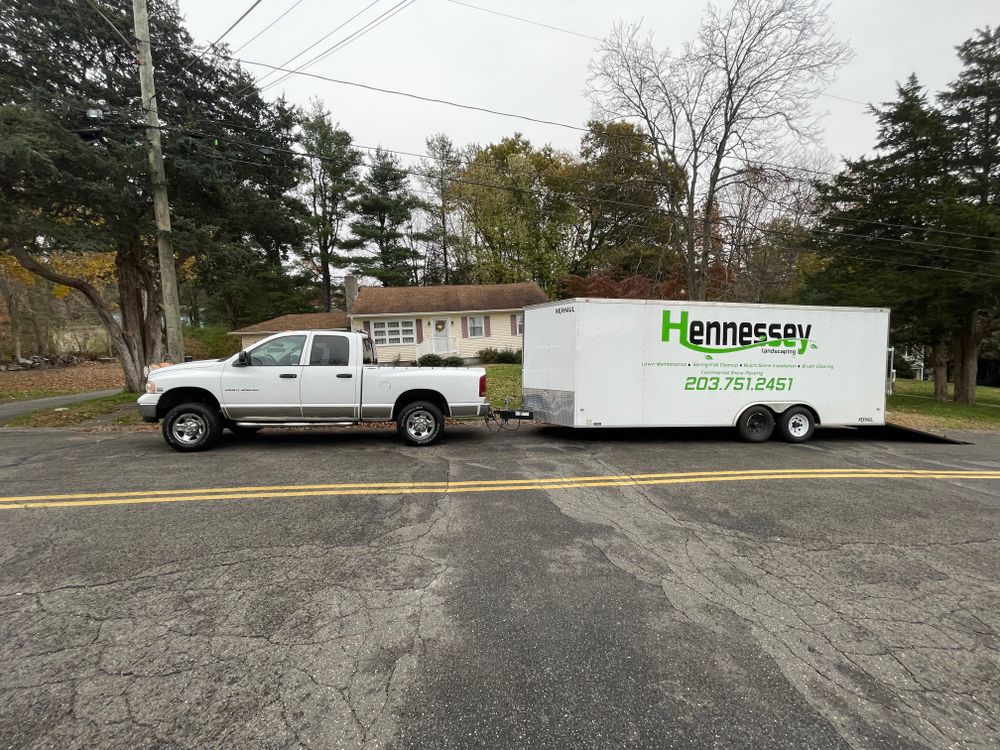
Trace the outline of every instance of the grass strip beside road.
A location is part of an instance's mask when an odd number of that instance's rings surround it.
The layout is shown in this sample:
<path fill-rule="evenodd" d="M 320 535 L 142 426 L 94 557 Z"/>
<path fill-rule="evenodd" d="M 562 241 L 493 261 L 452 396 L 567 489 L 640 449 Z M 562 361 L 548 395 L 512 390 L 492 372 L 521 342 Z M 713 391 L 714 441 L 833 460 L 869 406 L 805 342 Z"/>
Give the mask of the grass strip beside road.
<path fill-rule="evenodd" d="M 118 493 L 81 493 L 73 495 L 41 495 L 0 497 L 0 509 L 18 509 L 165 503 L 230 500 L 255 500 L 366 495 L 391 495 L 477 493 L 504 491 L 552 491 L 565 489 L 753 481 L 834 479 L 1000 480 L 1000 471 L 957 470 L 865 469 L 848 468 L 842 469 L 755 470 L 733 471 L 685 472 L 659 474 L 619 475 L 496 480 L 474 480 L 462 482 L 436 482 L 306 485 L 294 486 L 127 491 Z"/>
<path fill-rule="evenodd" d="M 5 422 L 4 427 L 56 427 L 77 426 L 107 417 L 111 419 L 113 424 L 125 426 L 141 422 L 135 402 L 137 397 L 136 393 L 120 393 L 79 402 L 56 408 L 49 407 L 25 414 L 13 417 Z"/>
<path fill-rule="evenodd" d="M 978 386 L 976 390 L 977 403 L 973 405 L 956 403 L 951 401 L 940 403 L 933 399 L 933 382 L 900 379 L 896 382 L 895 393 L 888 398 L 887 408 L 889 421 L 921 429 L 935 429 L 1000 430 L 1000 388 Z"/>

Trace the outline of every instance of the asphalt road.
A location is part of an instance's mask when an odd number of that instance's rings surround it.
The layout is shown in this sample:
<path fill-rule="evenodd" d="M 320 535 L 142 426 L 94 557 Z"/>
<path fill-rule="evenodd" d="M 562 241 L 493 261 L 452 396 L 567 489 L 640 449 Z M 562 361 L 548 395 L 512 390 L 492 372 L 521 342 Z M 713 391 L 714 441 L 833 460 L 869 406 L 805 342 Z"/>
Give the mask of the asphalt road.
<path fill-rule="evenodd" d="M 391 430 L 274 431 L 191 456 L 169 451 L 155 433 L 0 432 L 0 748 L 632 748 L 827 748 L 996 747 L 1000 722 L 1000 438 L 976 435 L 973 445 L 941 444 L 881 433 L 820 432 L 809 445 L 741 445 L 726 432 L 572 433 L 537 427 L 499 436 L 472 426 L 450 430 L 441 444 L 424 450 L 402 447 Z"/>

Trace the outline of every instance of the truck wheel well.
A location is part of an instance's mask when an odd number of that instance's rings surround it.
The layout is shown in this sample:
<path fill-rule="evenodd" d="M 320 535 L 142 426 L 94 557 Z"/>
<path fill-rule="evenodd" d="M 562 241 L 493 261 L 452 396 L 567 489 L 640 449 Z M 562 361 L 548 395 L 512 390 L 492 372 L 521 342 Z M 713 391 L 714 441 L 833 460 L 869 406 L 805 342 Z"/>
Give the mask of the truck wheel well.
<path fill-rule="evenodd" d="M 402 409 L 409 404 L 418 401 L 426 401 L 431 403 L 438 407 L 446 417 L 451 413 L 446 400 L 439 392 L 427 389 L 413 389 L 403 393 L 397 398 L 393 407 L 392 417 L 396 418 Z"/>
<path fill-rule="evenodd" d="M 184 387 L 169 390 L 163 394 L 157 403 L 157 417 L 162 419 L 173 408 L 181 404 L 195 402 L 204 403 L 221 412 L 220 404 L 213 394 L 203 388 L 189 387 Z"/>

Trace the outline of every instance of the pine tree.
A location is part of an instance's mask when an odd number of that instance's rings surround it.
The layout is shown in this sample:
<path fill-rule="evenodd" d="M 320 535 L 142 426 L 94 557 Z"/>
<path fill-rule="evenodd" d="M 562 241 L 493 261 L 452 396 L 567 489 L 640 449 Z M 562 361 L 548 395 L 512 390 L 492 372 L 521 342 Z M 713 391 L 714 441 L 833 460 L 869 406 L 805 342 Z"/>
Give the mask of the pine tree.
<path fill-rule="evenodd" d="M 407 229 L 418 202 L 410 189 L 406 172 L 401 168 L 398 158 L 378 148 L 368 164 L 368 174 L 362 182 L 357 197 L 349 206 L 357 218 L 350 225 L 353 238 L 344 241 L 341 246 L 346 250 L 363 251 L 350 254 L 346 258 L 360 275 L 376 278 L 383 286 L 400 286 L 413 285 L 419 283 L 419 251 L 406 242 Z"/>
<path fill-rule="evenodd" d="M 310 111 L 302 123 L 301 142 L 306 151 L 316 157 L 310 159 L 304 190 L 306 200 L 312 212 L 309 221 L 311 236 L 310 248 L 304 255 L 319 272 L 323 310 L 333 309 L 331 286 L 331 265 L 336 259 L 343 226 L 349 217 L 349 204 L 358 188 L 359 179 L 358 170 L 363 161 L 361 152 L 353 147 L 350 133 L 334 126 L 320 101 L 314 100 Z"/>

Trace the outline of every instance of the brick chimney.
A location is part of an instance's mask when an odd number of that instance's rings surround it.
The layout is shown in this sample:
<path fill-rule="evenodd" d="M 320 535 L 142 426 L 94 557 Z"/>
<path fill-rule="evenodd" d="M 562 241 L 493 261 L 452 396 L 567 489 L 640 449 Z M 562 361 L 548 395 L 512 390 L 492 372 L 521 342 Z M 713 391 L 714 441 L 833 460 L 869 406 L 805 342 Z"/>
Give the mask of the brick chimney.
<path fill-rule="evenodd" d="M 350 313 L 359 293 L 359 286 L 357 277 L 351 274 L 344 277 L 344 287 L 346 311 Z"/>

